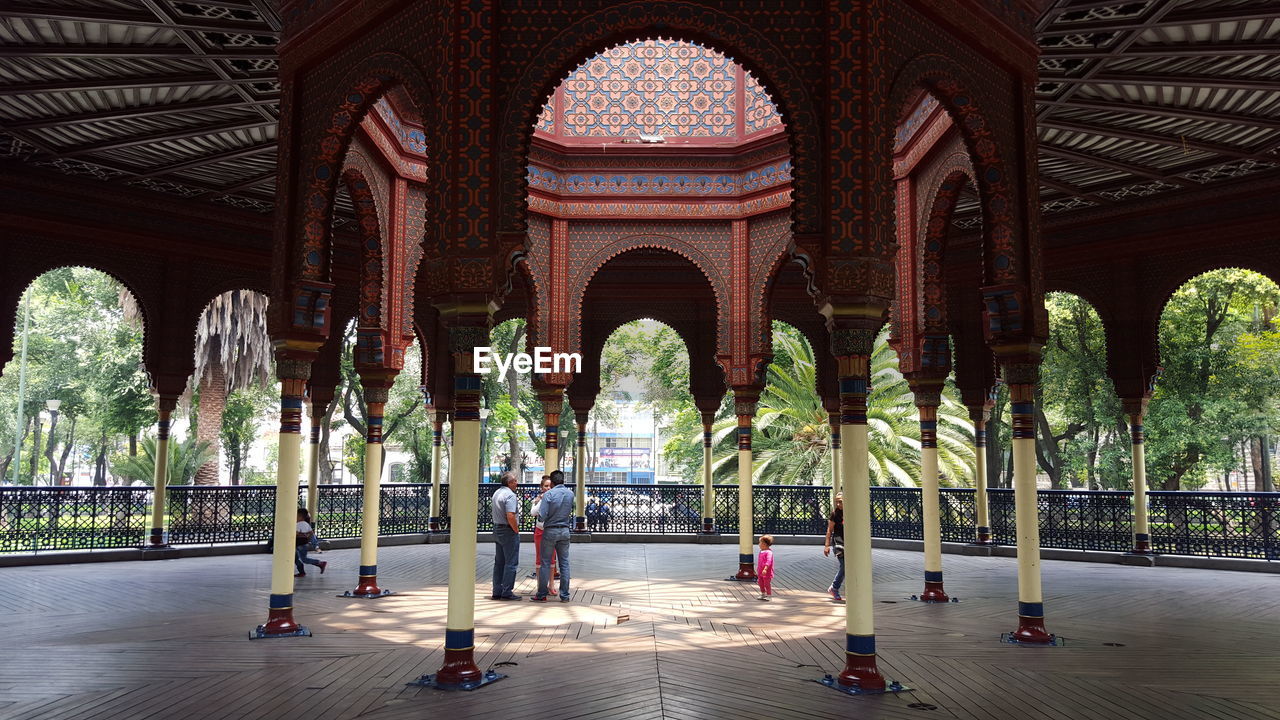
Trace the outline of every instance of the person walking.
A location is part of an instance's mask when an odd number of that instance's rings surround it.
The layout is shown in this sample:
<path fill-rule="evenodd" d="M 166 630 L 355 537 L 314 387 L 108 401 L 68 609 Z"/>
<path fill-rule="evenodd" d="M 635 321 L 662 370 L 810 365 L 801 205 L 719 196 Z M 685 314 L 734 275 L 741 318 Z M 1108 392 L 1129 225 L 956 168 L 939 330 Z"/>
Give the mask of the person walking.
<path fill-rule="evenodd" d="M 520 503 L 516 493 L 518 481 L 515 473 L 507 472 L 500 477 L 502 485 L 491 497 L 491 507 L 494 529 L 495 555 L 491 598 L 495 600 L 523 600 L 522 596 L 514 594 L 513 589 L 515 584 L 519 561 L 519 517 Z"/>
<path fill-rule="evenodd" d="M 538 589 L 533 601 L 546 602 L 550 587 L 552 559 L 557 556 L 560 574 L 559 595 L 561 602 L 570 602 L 570 566 L 569 559 L 571 518 L 574 504 L 574 495 L 564 484 L 564 473 L 558 470 L 552 472 L 550 478 L 552 488 L 542 496 L 538 511 L 544 526 L 541 551 L 539 556 Z"/>
<path fill-rule="evenodd" d="M 772 581 L 774 574 L 774 555 L 772 549 L 773 539 L 771 535 L 762 535 L 759 540 L 760 551 L 758 555 L 757 566 L 757 575 L 758 585 L 761 591 L 760 601 L 771 601 L 772 589 Z"/>
<path fill-rule="evenodd" d="M 842 602 L 841 591 L 845 576 L 845 557 L 843 510 L 843 493 L 837 493 L 833 500 L 834 508 L 828 519 L 828 524 L 823 552 L 824 556 L 829 556 L 834 547 L 837 566 L 837 571 L 828 592 L 835 602 Z"/>
<path fill-rule="evenodd" d="M 314 537 L 314 531 L 308 509 L 299 507 L 297 513 L 297 520 L 295 540 L 296 549 L 295 554 L 295 566 L 296 570 L 295 577 L 306 577 L 305 565 L 309 564 L 320 568 L 320 572 L 322 575 L 327 567 L 327 562 L 314 559 L 308 557 L 308 551 Z"/>

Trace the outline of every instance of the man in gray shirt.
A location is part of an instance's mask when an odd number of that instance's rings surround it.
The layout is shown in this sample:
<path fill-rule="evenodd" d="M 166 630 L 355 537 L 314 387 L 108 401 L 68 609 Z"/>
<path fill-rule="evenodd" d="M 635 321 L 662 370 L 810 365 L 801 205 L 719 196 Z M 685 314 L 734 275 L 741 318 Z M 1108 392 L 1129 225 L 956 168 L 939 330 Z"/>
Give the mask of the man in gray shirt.
<path fill-rule="evenodd" d="M 492 600 L 523 600 L 522 596 L 513 594 L 518 568 L 519 543 L 519 520 L 520 502 L 515 492 L 518 482 L 515 473 L 507 472 L 501 478 L 502 486 L 492 495 L 491 506 L 494 528 L 495 556 L 493 576 Z"/>
<path fill-rule="evenodd" d="M 550 474 L 552 487 L 542 498 L 538 510 L 538 515 L 543 524 L 543 532 L 538 574 L 538 589 L 533 601 L 546 602 L 549 590 L 552 556 L 558 556 L 560 576 L 559 594 L 561 602 L 570 602 L 570 573 L 569 556 L 571 519 L 574 505 L 574 495 L 564 484 L 564 472 L 556 470 Z"/>

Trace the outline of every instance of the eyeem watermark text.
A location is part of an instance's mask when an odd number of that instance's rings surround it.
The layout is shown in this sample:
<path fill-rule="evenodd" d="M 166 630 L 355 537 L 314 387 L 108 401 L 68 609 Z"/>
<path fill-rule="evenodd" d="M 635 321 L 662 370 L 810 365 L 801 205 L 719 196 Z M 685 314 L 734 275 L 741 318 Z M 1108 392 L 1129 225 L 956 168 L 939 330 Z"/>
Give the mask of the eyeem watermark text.
<path fill-rule="evenodd" d="M 504 356 L 496 352 L 490 347 L 473 347 L 474 359 L 474 369 L 479 374 L 487 374 L 495 367 L 501 377 L 505 377 L 508 370 L 513 370 L 518 373 L 526 374 L 531 372 L 544 373 L 581 373 L 581 355 L 577 353 L 554 353 L 550 347 L 534 347 L 534 354 L 515 353 Z"/>

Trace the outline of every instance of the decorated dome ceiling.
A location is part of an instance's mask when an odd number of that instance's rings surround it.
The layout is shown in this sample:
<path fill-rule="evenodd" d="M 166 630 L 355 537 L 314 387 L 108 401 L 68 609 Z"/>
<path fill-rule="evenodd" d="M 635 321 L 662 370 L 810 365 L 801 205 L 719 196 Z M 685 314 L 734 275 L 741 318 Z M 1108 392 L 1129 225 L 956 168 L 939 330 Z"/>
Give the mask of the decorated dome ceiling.
<path fill-rule="evenodd" d="M 723 144 L 741 142 L 781 130 L 783 123 L 779 111 L 761 84 L 730 57 L 707 48 L 679 40 L 658 39 L 636 41 L 615 46 L 585 61 L 568 76 L 545 105 L 536 123 L 536 134 L 568 144 L 598 142 L 604 139 L 639 139 L 641 135 L 660 136 L 667 142 Z"/>

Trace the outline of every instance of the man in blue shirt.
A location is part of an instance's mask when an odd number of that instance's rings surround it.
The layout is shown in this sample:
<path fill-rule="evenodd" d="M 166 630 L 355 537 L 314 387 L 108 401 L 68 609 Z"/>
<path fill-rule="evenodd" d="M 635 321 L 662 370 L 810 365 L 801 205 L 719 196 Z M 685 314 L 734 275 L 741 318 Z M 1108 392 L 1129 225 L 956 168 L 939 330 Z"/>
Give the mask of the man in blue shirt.
<path fill-rule="evenodd" d="M 513 594 L 519 559 L 519 518 L 520 502 L 515 492 L 518 481 L 515 473 L 507 472 L 501 477 L 502 486 L 492 495 L 491 506 L 494 528 L 495 556 L 493 576 L 492 600 L 523 600 L 522 596 Z"/>
<path fill-rule="evenodd" d="M 564 472 L 557 470 L 550 474 L 552 488 L 542 496 L 537 515 L 544 525 L 538 573 L 538 589 L 533 601 L 546 602 L 549 589 L 552 557 L 557 554 L 560 574 L 559 594 L 561 602 L 570 602 L 570 578 L 569 555 L 571 521 L 574 504 L 574 494 L 564 484 Z"/>

